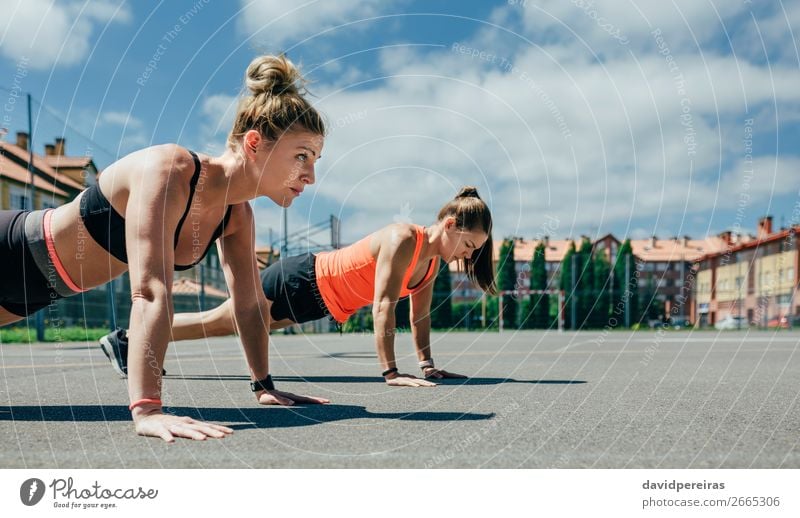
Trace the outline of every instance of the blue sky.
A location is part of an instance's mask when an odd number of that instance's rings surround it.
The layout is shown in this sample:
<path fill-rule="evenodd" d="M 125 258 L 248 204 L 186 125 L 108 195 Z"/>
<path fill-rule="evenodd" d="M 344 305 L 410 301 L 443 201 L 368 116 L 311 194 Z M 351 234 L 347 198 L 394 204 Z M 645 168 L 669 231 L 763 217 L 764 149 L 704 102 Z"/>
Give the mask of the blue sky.
<path fill-rule="evenodd" d="M 352 241 L 389 222 L 406 219 L 425 225 L 460 185 L 475 184 L 494 209 L 497 236 L 573 236 L 701 236 L 736 228 L 753 232 L 758 216 L 773 214 L 776 225 L 800 222 L 800 67 L 796 38 L 800 29 L 800 2 L 660 1 L 514 0 L 506 2 L 322 1 L 297 2 L 200 0 L 180 2 L 56 1 L 6 1 L 0 33 L 0 100 L 4 101 L 2 125 L 11 135 L 27 125 L 21 105 L 8 110 L 8 90 L 30 92 L 40 103 L 34 107 L 36 149 L 64 134 L 69 154 L 91 153 L 101 168 L 127 152 L 156 143 L 177 142 L 202 152 L 218 153 L 224 142 L 246 66 L 255 55 L 285 50 L 312 80 L 313 100 L 332 124 L 315 185 L 290 208 L 290 231 L 336 214 L 342 218 L 344 241 Z M 280 211 L 265 199 L 254 202 L 261 245 L 271 229 L 281 229 Z"/>

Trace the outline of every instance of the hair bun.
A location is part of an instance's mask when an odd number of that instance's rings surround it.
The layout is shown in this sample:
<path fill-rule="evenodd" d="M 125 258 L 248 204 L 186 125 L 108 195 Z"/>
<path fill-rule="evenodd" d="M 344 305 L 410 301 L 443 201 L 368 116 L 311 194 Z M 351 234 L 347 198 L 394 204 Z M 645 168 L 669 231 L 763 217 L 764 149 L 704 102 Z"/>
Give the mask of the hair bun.
<path fill-rule="evenodd" d="M 302 76 L 297 68 L 284 54 L 278 56 L 270 55 L 260 56 L 254 59 L 247 68 L 245 80 L 246 86 L 254 96 L 266 93 L 273 96 L 298 94 L 304 86 L 304 82 Z"/>
<path fill-rule="evenodd" d="M 476 198 L 480 199 L 478 192 L 476 187 L 470 186 L 466 186 L 461 188 L 455 198 Z"/>

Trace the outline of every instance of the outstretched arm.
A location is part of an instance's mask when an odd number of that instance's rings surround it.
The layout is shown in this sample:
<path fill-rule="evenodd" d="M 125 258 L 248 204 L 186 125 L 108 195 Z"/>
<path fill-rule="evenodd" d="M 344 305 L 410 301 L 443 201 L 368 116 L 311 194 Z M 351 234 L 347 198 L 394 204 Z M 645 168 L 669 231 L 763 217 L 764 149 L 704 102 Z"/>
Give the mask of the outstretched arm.
<path fill-rule="evenodd" d="M 204 440 L 209 437 L 220 438 L 234 431 L 229 428 L 184 417 L 163 414 L 161 400 L 162 386 L 161 369 L 169 340 L 173 311 L 171 292 L 174 263 L 174 233 L 181 215 L 182 204 L 173 201 L 187 198 L 181 172 L 192 165 L 186 156 L 183 161 L 168 149 L 151 150 L 141 161 L 140 166 L 151 174 L 133 179 L 130 188 L 126 212 L 126 238 L 130 277 L 132 302 L 130 321 L 128 363 L 128 387 L 132 414 L 137 432 L 141 435 L 159 437 L 168 442 L 173 442 L 176 437 Z M 162 171 L 166 174 L 155 174 Z"/>
<path fill-rule="evenodd" d="M 412 259 L 415 245 L 414 235 L 408 232 L 401 234 L 392 232 L 381 241 L 377 259 L 373 308 L 374 329 L 377 352 L 386 383 L 395 386 L 435 386 L 434 384 L 407 374 L 399 374 L 395 359 L 394 342 L 396 331 L 395 311 L 405 272 Z"/>
<path fill-rule="evenodd" d="M 254 247 L 255 243 L 255 227 L 252 209 L 247 202 L 234 207 L 229 228 L 218 243 L 223 270 L 231 295 L 230 303 L 234 324 L 241 338 L 252 381 L 256 382 L 265 380 L 270 375 L 268 354 L 270 321 L 269 305 L 261 285 Z M 328 399 L 295 395 L 266 387 L 262 384 L 262 389 L 254 392 L 258 402 L 267 405 L 292 405 L 296 403 L 328 403 Z"/>
<path fill-rule="evenodd" d="M 425 378 L 430 379 L 457 378 L 467 378 L 465 376 L 438 369 L 434 365 L 430 347 L 431 315 L 430 313 L 436 273 L 428 280 L 426 285 L 411 295 L 410 318 L 413 338 L 420 367 Z M 434 271 L 438 272 L 438 268 Z"/>

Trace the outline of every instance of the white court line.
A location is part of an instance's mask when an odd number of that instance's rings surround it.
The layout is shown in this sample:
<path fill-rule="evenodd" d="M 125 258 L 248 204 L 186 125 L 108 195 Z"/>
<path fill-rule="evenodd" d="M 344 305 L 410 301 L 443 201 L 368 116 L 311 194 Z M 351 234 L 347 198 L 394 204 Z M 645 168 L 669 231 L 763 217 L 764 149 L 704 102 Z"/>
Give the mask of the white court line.
<path fill-rule="evenodd" d="M 658 340 L 661 343 L 703 343 L 707 342 L 714 343 L 725 342 L 740 343 L 744 341 L 753 342 L 757 342 L 766 341 L 770 343 L 777 342 L 792 343 L 796 343 L 800 342 L 800 337 L 767 337 L 763 340 L 758 340 L 758 337 L 754 338 L 750 336 L 748 337 L 743 336 L 738 338 L 720 338 L 708 337 L 667 338 Z M 637 342 L 652 342 L 654 339 L 636 339 Z"/>
<path fill-rule="evenodd" d="M 565 352 L 572 347 L 589 344 L 592 343 L 597 343 L 597 338 L 593 338 L 595 339 L 587 340 L 580 342 L 567 344 L 567 345 L 552 352 L 555 353 L 563 353 Z"/>

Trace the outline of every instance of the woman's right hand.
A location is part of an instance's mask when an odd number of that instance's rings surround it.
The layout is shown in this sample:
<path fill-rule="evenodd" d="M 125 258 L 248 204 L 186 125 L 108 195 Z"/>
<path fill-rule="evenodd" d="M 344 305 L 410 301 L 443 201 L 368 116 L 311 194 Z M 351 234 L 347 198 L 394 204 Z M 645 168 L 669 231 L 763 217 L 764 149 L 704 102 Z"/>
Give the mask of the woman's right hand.
<path fill-rule="evenodd" d="M 165 441 L 171 443 L 178 437 L 202 441 L 208 438 L 223 438 L 233 433 L 233 429 L 220 425 L 198 421 L 186 416 L 176 416 L 163 413 L 159 410 L 134 416 L 135 427 L 137 434 L 144 436 L 159 437 Z"/>
<path fill-rule="evenodd" d="M 418 378 L 409 374 L 397 374 L 392 377 L 386 377 L 385 380 L 386 384 L 390 386 L 413 387 L 435 387 L 436 384 L 426 380 Z"/>
<path fill-rule="evenodd" d="M 305 396 L 297 395 L 287 392 L 275 390 L 270 391 L 261 391 L 255 394 L 260 405 L 271 405 L 290 406 L 296 403 L 305 404 L 327 404 L 331 402 L 328 399 L 310 396 Z"/>

